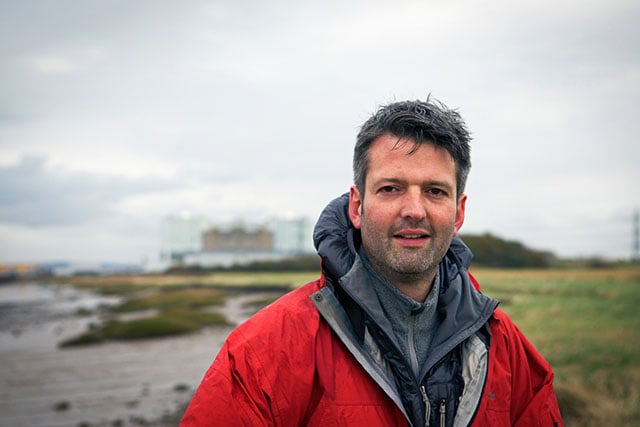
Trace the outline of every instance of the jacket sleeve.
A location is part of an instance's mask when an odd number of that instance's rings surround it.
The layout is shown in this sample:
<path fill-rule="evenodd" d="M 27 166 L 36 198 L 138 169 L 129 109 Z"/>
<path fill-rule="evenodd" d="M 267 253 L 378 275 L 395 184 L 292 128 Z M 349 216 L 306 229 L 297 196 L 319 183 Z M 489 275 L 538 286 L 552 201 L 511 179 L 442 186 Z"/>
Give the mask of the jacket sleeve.
<path fill-rule="evenodd" d="M 234 330 L 228 337 L 195 393 L 181 421 L 181 426 L 287 426 L 300 424 L 305 416 L 315 380 L 315 338 L 320 318 L 307 295 L 316 288 L 304 286 L 279 299 L 269 307 L 260 311 Z"/>
<path fill-rule="evenodd" d="M 514 426 L 529 426 L 533 425 L 544 426 L 562 426 L 562 420 L 553 384 L 554 375 L 551 367 L 535 348 L 513 323 L 511 323 L 516 337 L 513 344 L 515 348 L 511 356 L 514 374 L 513 380 L 514 384 L 515 396 L 522 396 L 521 400 L 516 398 L 512 403 L 514 420 Z"/>
<path fill-rule="evenodd" d="M 201 383 L 195 393 L 181 421 L 180 426 L 214 426 L 218 425 L 239 426 L 270 426 L 275 425 L 272 409 L 269 403 L 269 391 L 267 385 L 261 382 L 262 363 L 254 352 L 249 348 L 235 348 L 233 340 L 225 343 L 213 363 L 207 371 Z"/>
<path fill-rule="evenodd" d="M 476 425 L 507 425 L 524 427 L 535 426 L 547 427 L 562 426 L 563 424 L 553 385 L 554 376 L 551 367 L 506 314 L 497 309 L 491 322 L 492 337 L 489 358 L 489 371 L 480 410 Z"/>

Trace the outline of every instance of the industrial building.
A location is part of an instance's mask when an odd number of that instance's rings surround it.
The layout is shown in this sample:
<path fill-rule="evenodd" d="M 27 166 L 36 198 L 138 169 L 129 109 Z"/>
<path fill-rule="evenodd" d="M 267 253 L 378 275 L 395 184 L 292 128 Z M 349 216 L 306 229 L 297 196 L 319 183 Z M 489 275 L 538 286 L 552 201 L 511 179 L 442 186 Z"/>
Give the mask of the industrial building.
<path fill-rule="evenodd" d="M 161 225 L 161 259 L 172 265 L 214 267 L 247 264 L 258 261 L 274 261 L 293 256 L 313 253 L 311 223 L 305 218 L 273 218 L 264 225 L 211 226 L 211 222 L 206 217 L 182 214 L 165 217 Z"/>

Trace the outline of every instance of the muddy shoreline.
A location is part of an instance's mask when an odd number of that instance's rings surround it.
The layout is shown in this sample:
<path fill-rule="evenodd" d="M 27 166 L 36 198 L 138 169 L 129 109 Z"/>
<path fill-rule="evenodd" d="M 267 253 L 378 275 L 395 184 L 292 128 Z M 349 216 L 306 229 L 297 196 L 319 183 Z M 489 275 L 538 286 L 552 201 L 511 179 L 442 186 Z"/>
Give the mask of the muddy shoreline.
<path fill-rule="evenodd" d="M 48 426 L 164 426 L 177 425 L 180 417 L 199 382 L 227 336 L 235 326 L 219 326 L 206 328 L 194 334 L 157 339 L 121 342 L 110 342 L 84 347 L 59 349 L 57 343 L 85 329 L 96 318 L 91 315 L 78 316 L 78 309 L 94 310 L 102 304 L 115 304 L 118 300 L 67 287 L 29 283 L 0 286 L 0 422 L 0 426 Z M 254 312 L 245 303 L 265 297 L 265 292 L 245 292 L 232 294 L 220 310 L 232 325 L 240 324 Z"/>

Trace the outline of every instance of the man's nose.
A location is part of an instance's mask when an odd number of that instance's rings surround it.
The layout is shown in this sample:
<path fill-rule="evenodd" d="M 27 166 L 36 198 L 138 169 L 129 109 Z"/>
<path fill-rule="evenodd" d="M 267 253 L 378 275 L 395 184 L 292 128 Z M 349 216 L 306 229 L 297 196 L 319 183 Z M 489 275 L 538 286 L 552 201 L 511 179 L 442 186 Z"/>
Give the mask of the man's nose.
<path fill-rule="evenodd" d="M 404 218 L 416 219 L 421 220 L 426 217 L 426 212 L 425 201 L 422 194 L 422 190 L 411 190 L 407 191 L 402 200 L 401 216 Z"/>

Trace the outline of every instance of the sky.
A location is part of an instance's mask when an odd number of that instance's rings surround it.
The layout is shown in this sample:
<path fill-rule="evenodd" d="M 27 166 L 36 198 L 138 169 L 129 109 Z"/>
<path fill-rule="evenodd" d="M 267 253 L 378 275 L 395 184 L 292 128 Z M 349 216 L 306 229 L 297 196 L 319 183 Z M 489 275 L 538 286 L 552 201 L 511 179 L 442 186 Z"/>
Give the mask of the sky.
<path fill-rule="evenodd" d="M 352 150 L 359 127 L 381 105 L 400 100 L 434 98 L 461 112 L 472 135 L 472 159 L 464 233 L 490 233 L 565 257 L 629 258 L 634 246 L 633 214 L 640 210 L 640 145 L 634 140 L 640 129 L 640 3 L 634 0 L 478 1 L 378 1 L 116 0 L 0 1 L 0 262 L 99 261 L 144 263 L 159 256 L 161 218 L 181 212 L 206 216 L 214 223 L 259 224 L 274 216 L 305 216 L 315 222 L 324 205 L 350 188 Z"/>

